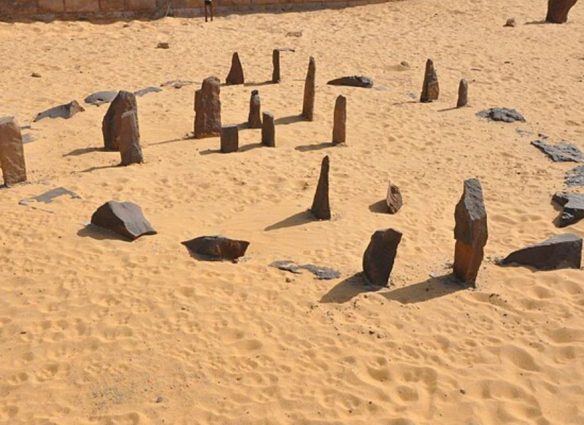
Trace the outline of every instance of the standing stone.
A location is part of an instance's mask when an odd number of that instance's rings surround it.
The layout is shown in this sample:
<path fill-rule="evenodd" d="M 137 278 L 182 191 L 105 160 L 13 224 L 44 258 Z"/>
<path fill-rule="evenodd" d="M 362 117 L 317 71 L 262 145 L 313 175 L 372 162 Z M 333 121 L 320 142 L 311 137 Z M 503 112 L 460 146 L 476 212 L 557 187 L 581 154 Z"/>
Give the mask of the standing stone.
<path fill-rule="evenodd" d="M 314 112 L 315 94 L 315 74 L 316 70 L 315 59 L 312 57 L 310 57 L 308 69 L 305 81 L 304 95 L 303 104 L 302 117 L 306 120 L 313 121 Z"/>
<path fill-rule="evenodd" d="M 14 117 L 4 117 L 0 119 L 0 166 L 2 169 L 4 184 L 7 186 L 26 181 L 27 179 L 22 137 L 20 127 Z"/>
<path fill-rule="evenodd" d="M 119 148 L 121 156 L 121 165 L 125 166 L 136 163 L 143 163 L 143 156 L 140 144 L 140 137 L 137 113 L 134 109 L 123 113 L 120 119 L 119 132 Z"/>
<path fill-rule="evenodd" d="M 220 140 L 221 148 L 221 153 L 228 153 L 237 152 L 238 148 L 239 139 L 238 138 L 238 125 L 229 125 L 222 127 L 221 132 Z"/>
<path fill-rule="evenodd" d="M 321 171 L 312 206 L 310 209 L 311 213 L 318 219 L 323 220 L 331 220 L 331 214 L 329 200 L 329 157 L 325 156 L 322 161 L 321 166 Z"/>
<path fill-rule="evenodd" d="M 459 86 L 458 93 L 457 109 L 466 106 L 468 103 L 468 83 L 465 79 L 461 79 Z"/>
<path fill-rule="evenodd" d="M 272 113 L 268 112 L 264 112 L 262 116 L 263 116 L 262 130 L 261 134 L 262 140 L 262 145 L 270 147 L 275 147 L 275 126 L 274 117 Z"/>
<path fill-rule="evenodd" d="M 347 104 L 346 97 L 342 95 L 339 95 L 336 100 L 335 104 L 332 142 L 334 145 L 346 143 L 346 106 Z"/>
<path fill-rule="evenodd" d="M 102 121 L 102 131 L 104 143 L 104 149 L 107 151 L 119 151 L 120 147 L 121 125 L 122 115 L 129 111 L 134 111 L 137 115 L 137 104 L 135 94 L 125 91 L 120 91 L 116 96 L 110 105 Z"/>
<path fill-rule="evenodd" d="M 234 52 L 232 58 L 231 68 L 227 77 L 226 78 L 226 85 L 235 85 L 244 84 L 244 75 L 241 63 L 237 52 Z"/>
<path fill-rule="evenodd" d="M 195 111 L 194 134 L 195 138 L 200 138 L 218 136 L 221 131 L 221 112 L 220 89 L 220 80 L 215 77 L 208 77 L 203 81 L 201 89 L 195 91 Z"/>
<path fill-rule="evenodd" d="M 261 102 L 258 90 L 253 90 L 251 93 L 249 110 L 248 121 L 248 126 L 251 128 L 262 128 L 261 113 Z"/>
<path fill-rule="evenodd" d="M 389 279 L 394 263 L 398 246 L 401 241 L 402 233 L 396 230 L 391 229 L 380 230 L 376 231 L 372 236 L 369 244 L 364 254 L 362 264 L 364 273 L 367 280 L 370 284 L 378 286 L 389 286 Z"/>
<path fill-rule="evenodd" d="M 388 209 L 388 214 L 394 214 L 398 212 L 401 208 L 403 204 L 402 196 L 399 187 L 389 182 L 387 194 L 386 198 L 386 202 Z"/>
<path fill-rule="evenodd" d="M 280 66 L 280 50 L 278 49 L 274 49 L 273 52 L 272 56 L 273 68 L 272 79 L 272 83 L 276 84 L 280 82 L 281 81 Z"/>
<path fill-rule="evenodd" d="M 464 192 L 455 210 L 455 221 L 456 221 L 454 233 L 456 241 L 455 249 L 454 270 L 455 276 L 461 280 L 474 286 L 476 279 L 484 254 L 484 247 L 488 239 L 487 216 L 483 198 L 482 190 L 479 179 L 469 179 L 464 182 Z"/>
<path fill-rule="evenodd" d="M 571 8 L 576 4 L 577 0 L 548 0 L 548 8 L 546 18 L 546 22 L 552 23 L 556 23 L 560 24 L 566 22 L 568 18 L 568 14 Z"/>
<path fill-rule="evenodd" d="M 438 99 L 439 95 L 439 85 L 437 76 L 432 59 L 427 59 L 424 79 L 422 92 L 420 102 L 425 103 L 431 102 Z"/>

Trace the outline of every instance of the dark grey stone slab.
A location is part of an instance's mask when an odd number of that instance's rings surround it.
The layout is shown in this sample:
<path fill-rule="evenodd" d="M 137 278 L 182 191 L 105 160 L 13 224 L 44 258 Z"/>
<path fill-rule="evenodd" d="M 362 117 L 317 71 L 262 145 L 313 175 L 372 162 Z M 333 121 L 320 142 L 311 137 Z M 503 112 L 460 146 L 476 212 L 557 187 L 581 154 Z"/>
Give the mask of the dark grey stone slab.
<path fill-rule="evenodd" d="M 539 149 L 547 155 L 553 162 L 584 162 L 584 155 L 576 145 L 564 142 L 553 145 L 546 142 L 540 139 L 533 141 L 530 143 Z"/>
<path fill-rule="evenodd" d="M 495 107 L 497 108 L 492 108 L 478 112 L 477 116 L 487 119 L 491 121 L 496 121 L 510 123 L 517 122 L 526 122 L 525 118 L 519 112 L 514 109 L 507 108 L 503 108 Z"/>
<path fill-rule="evenodd" d="M 566 173 L 565 180 L 565 184 L 569 187 L 584 186 L 584 165 L 581 165 L 570 170 Z"/>
<path fill-rule="evenodd" d="M 343 86 L 355 87 L 364 88 L 372 88 L 374 84 L 372 79 L 368 77 L 364 76 L 352 75 L 354 76 L 346 76 L 331 80 L 327 82 L 328 85 Z"/>
<path fill-rule="evenodd" d="M 54 107 L 40 113 L 34 118 L 33 122 L 37 122 L 43 119 L 48 118 L 52 119 L 57 118 L 69 119 L 79 112 L 82 112 L 86 110 L 75 100 L 74 101 L 61 105 Z"/>
<path fill-rule="evenodd" d="M 182 242 L 193 255 L 200 259 L 204 260 L 219 261 L 224 260 L 235 261 L 244 255 L 249 245 L 250 242 L 230 239 L 222 236 L 202 236 L 191 240 Z"/>
<path fill-rule="evenodd" d="M 568 233 L 556 236 L 537 244 L 532 245 L 514 252 L 510 254 L 499 263 L 502 265 L 514 264 L 528 266 L 541 270 L 546 270 L 566 268 L 581 268 L 581 263 L 583 242 L 581 237 L 575 234 Z"/>
<path fill-rule="evenodd" d="M 292 261 L 286 260 L 279 260 L 271 263 L 270 266 L 277 268 L 281 270 L 288 271 L 293 273 L 298 274 L 303 270 L 306 270 L 312 273 L 317 279 L 322 280 L 327 280 L 336 279 L 340 277 L 341 273 L 331 268 L 310 264 L 299 265 Z"/>
<path fill-rule="evenodd" d="M 558 219 L 558 227 L 565 227 L 569 225 L 574 224 L 584 218 L 584 194 L 563 192 L 554 193 L 552 200 L 563 208 Z"/>
<path fill-rule="evenodd" d="M 97 209 L 91 218 L 91 223 L 99 227 L 105 228 L 133 241 L 143 235 L 153 235 L 157 233 L 145 218 L 141 209 L 137 204 L 130 202 L 125 202 L 109 201 Z"/>

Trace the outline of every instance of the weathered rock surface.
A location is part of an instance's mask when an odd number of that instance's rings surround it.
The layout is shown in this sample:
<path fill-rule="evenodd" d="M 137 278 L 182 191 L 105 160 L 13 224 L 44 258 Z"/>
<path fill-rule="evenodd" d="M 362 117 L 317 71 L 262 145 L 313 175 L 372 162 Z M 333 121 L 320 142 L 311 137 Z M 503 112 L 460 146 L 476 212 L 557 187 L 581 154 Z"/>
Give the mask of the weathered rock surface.
<path fill-rule="evenodd" d="M 548 8 L 546 16 L 546 22 L 559 24 L 567 22 L 569 12 L 572 7 L 576 4 L 577 0 L 548 0 Z"/>
<path fill-rule="evenodd" d="M 251 93 L 249 109 L 248 122 L 248 126 L 251 128 L 262 128 L 261 111 L 261 101 L 258 90 L 253 90 Z"/>
<path fill-rule="evenodd" d="M 322 280 L 326 280 L 337 279 L 342 275 L 337 271 L 331 268 L 309 264 L 300 265 L 288 260 L 279 260 L 271 263 L 270 266 L 277 268 L 281 270 L 286 271 L 297 274 L 301 273 L 301 270 L 306 270 L 312 273 L 317 279 Z"/>
<path fill-rule="evenodd" d="M 374 84 L 372 79 L 365 76 L 361 76 L 355 75 L 353 76 L 346 76 L 331 80 L 327 82 L 328 85 L 343 86 L 355 87 L 364 88 L 372 88 Z"/>
<path fill-rule="evenodd" d="M 564 192 L 558 192 L 552 196 L 552 201 L 562 206 L 562 210 L 558 219 L 558 227 L 565 227 L 569 225 L 574 224 L 584 218 L 584 194 Z"/>
<path fill-rule="evenodd" d="M 549 144 L 542 140 L 535 140 L 530 143 L 545 153 L 553 162 L 584 162 L 584 155 L 576 145 L 569 143 L 560 143 L 553 145 Z"/>
<path fill-rule="evenodd" d="M 230 70 L 228 75 L 226 78 L 226 85 L 237 85 L 244 84 L 245 78 L 244 80 L 244 75 L 243 70 L 239 56 L 236 51 L 232 56 L 232 61 Z"/>
<path fill-rule="evenodd" d="M 316 86 L 315 78 L 316 68 L 315 61 L 313 57 L 310 57 L 308 69 L 305 81 L 303 104 L 302 115 L 304 119 L 309 121 L 313 121 L 314 117 L 315 92 Z"/>
<path fill-rule="evenodd" d="M 238 125 L 228 125 L 221 128 L 220 140 L 221 152 L 224 153 L 228 153 L 237 152 L 239 144 L 238 131 Z"/>
<path fill-rule="evenodd" d="M 202 84 L 202 88 L 195 92 L 195 113 L 194 134 L 195 138 L 211 137 L 220 135 L 221 129 L 221 112 L 220 89 L 220 82 L 218 78 L 214 77 L 207 77 Z"/>
<path fill-rule="evenodd" d="M 124 132 L 122 132 L 122 117 L 126 112 L 133 111 L 137 114 L 137 105 L 135 96 L 132 92 L 120 91 L 111 104 L 102 121 L 102 131 L 104 143 L 104 149 L 107 151 L 120 151 L 120 145 L 121 137 L 129 137 L 133 136 L 131 128 L 124 124 Z"/>
<path fill-rule="evenodd" d="M 141 209 L 137 204 L 130 202 L 125 202 L 109 201 L 97 209 L 91 217 L 91 223 L 95 225 L 112 231 L 130 240 L 134 240 L 144 235 L 153 235 L 157 233 L 145 218 Z"/>
<path fill-rule="evenodd" d="M 362 265 L 365 276 L 368 282 L 373 285 L 380 286 L 389 286 L 389 278 L 393 267 L 399 244 L 402 238 L 402 233 L 396 230 L 391 229 L 380 230 L 376 231 L 372 236 L 369 244 L 363 256 Z"/>
<path fill-rule="evenodd" d="M 249 244 L 247 241 L 235 240 L 220 236 L 202 236 L 191 240 L 182 242 L 192 254 L 193 254 L 207 260 L 219 261 L 223 260 L 234 261 L 243 256 L 244 256 Z"/>
<path fill-rule="evenodd" d="M 318 183 L 314 198 L 313 203 L 310 209 L 311 213 L 318 219 L 323 220 L 331 220 L 331 213 L 329 199 L 329 172 L 330 164 L 328 155 L 323 158 L 321 165 L 321 169 Z"/>
<path fill-rule="evenodd" d="M 75 100 L 72 102 L 54 107 L 40 113 L 36 116 L 33 122 L 37 122 L 43 119 L 48 118 L 61 118 L 68 119 L 72 117 L 79 112 L 82 112 L 86 110 Z"/>
<path fill-rule="evenodd" d="M 517 121 L 522 122 L 526 121 L 524 117 L 520 113 L 514 109 L 504 108 L 489 108 L 491 109 L 484 110 L 477 113 L 477 116 L 487 119 L 491 121 L 497 121 L 501 122 L 512 123 Z"/>
<path fill-rule="evenodd" d="M 439 98 L 439 91 L 440 93 L 438 78 L 432 60 L 428 58 L 426 65 L 422 92 L 420 98 L 420 102 L 425 103 L 431 102 Z"/>
<path fill-rule="evenodd" d="M 280 50 L 278 49 L 274 49 L 272 55 L 273 70 L 272 75 L 272 83 L 276 84 L 280 82 L 281 81 L 280 64 Z"/>
<path fill-rule="evenodd" d="M 119 125 L 119 132 L 116 138 L 119 144 L 119 149 L 121 156 L 121 165 L 127 166 L 127 165 L 144 162 L 143 155 L 140 144 L 140 136 L 137 112 L 136 110 L 130 110 L 123 113 L 120 118 Z"/>
<path fill-rule="evenodd" d="M 460 108 L 468 105 L 468 82 L 464 79 L 462 79 L 459 84 L 458 94 L 457 107 L 458 108 Z"/>
<path fill-rule="evenodd" d="M 570 170 L 566 173 L 565 180 L 565 184 L 569 187 L 584 186 L 584 165 L 582 165 Z"/>
<path fill-rule="evenodd" d="M 481 185 L 478 179 L 469 179 L 464 182 L 464 189 L 463 194 L 455 210 L 455 226 L 454 235 L 456 240 L 454 266 L 454 275 L 459 279 L 469 284 L 474 285 L 484 254 L 484 248 L 488 238 L 487 219 L 487 215 L 484 203 Z"/>
<path fill-rule="evenodd" d="M 514 264 L 532 267 L 541 270 L 549 270 L 565 268 L 574 268 L 579 269 L 581 265 L 582 252 L 583 242 L 581 237 L 575 234 L 569 233 L 555 236 L 543 242 L 526 247 L 510 254 L 499 263 L 503 265 Z"/>
<path fill-rule="evenodd" d="M 4 185 L 9 186 L 26 181 L 27 178 L 22 137 L 20 127 L 17 122 L 13 117 L 4 117 L 0 119 L 0 166 L 2 170 Z"/>
<path fill-rule="evenodd" d="M 398 212 L 401 208 L 403 204 L 402 196 L 399 187 L 389 182 L 387 194 L 386 198 L 386 202 L 388 209 L 388 214 L 394 214 Z"/>
<path fill-rule="evenodd" d="M 334 110 L 334 119 L 333 126 L 332 143 L 336 145 L 337 144 L 342 144 L 346 142 L 346 134 L 347 104 L 347 100 L 345 96 L 339 95 L 336 100 Z"/>
<path fill-rule="evenodd" d="M 273 114 L 269 112 L 264 112 L 262 115 L 263 119 L 261 135 L 261 141 L 264 146 L 271 147 L 275 147 L 275 123 Z"/>

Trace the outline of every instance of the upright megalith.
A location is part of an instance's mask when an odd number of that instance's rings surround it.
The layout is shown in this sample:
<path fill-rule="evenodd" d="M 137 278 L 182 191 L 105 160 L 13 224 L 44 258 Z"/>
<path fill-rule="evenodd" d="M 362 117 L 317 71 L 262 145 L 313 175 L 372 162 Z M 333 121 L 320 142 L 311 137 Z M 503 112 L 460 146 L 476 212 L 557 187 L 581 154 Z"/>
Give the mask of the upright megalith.
<path fill-rule="evenodd" d="M 121 165 L 125 166 L 136 163 L 144 163 L 142 151 L 140 144 L 140 137 L 137 113 L 134 109 L 124 112 L 120 118 L 119 135 L 119 149 L 121 156 Z"/>
<path fill-rule="evenodd" d="M 439 95 L 439 85 L 437 75 L 432 60 L 428 59 L 426 63 L 425 73 L 424 78 L 423 87 L 420 99 L 420 102 L 425 103 L 431 102 L 438 99 Z"/>
<path fill-rule="evenodd" d="M 460 108 L 468 105 L 468 83 L 465 79 L 461 79 L 459 84 L 458 93 L 457 108 Z"/>
<path fill-rule="evenodd" d="M 203 81 L 201 89 L 195 91 L 195 103 L 194 107 L 195 111 L 194 134 L 194 138 L 200 138 L 218 136 L 221 131 L 221 112 L 220 89 L 220 80 L 215 77 L 208 77 Z"/>
<path fill-rule="evenodd" d="M 235 52 L 232 57 L 231 67 L 229 73 L 226 78 L 226 85 L 237 85 L 244 84 L 244 75 L 242 65 L 237 52 Z"/>
<path fill-rule="evenodd" d="M 465 181 L 463 194 L 455 209 L 455 225 L 454 234 L 456 241 L 455 247 L 454 270 L 454 275 L 458 278 L 466 283 L 474 285 L 484 254 L 484 248 L 488 238 L 487 219 L 487 215 L 484 203 L 481 185 L 478 179 L 473 178 Z"/>
<path fill-rule="evenodd" d="M 248 120 L 248 124 L 249 128 L 262 128 L 261 113 L 261 102 L 258 90 L 253 90 L 251 93 Z"/>
<path fill-rule="evenodd" d="M 280 82 L 281 81 L 280 64 L 280 49 L 274 49 L 272 53 L 273 72 L 272 73 L 272 83 L 276 84 Z"/>
<path fill-rule="evenodd" d="M 315 60 L 313 57 L 310 57 L 308 69 L 305 81 L 304 94 L 302 116 L 305 120 L 313 121 L 314 114 L 315 92 L 316 87 L 315 78 L 316 69 Z"/>
<path fill-rule="evenodd" d="M 237 152 L 239 143 L 238 132 L 238 125 L 229 125 L 222 127 L 221 131 L 220 140 L 221 149 L 220 149 L 222 153 L 228 153 Z"/>
<path fill-rule="evenodd" d="M 402 238 L 402 233 L 396 230 L 390 228 L 376 231 L 372 236 L 369 244 L 363 256 L 362 266 L 365 277 L 370 284 L 378 286 L 389 286 L 389 278 L 393 267 L 399 244 Z"/>
<path fill-rule="evenodd" d="M 0 119 L 0 166 L 2 170 L 4 185 L 9 186 L 18 183 L 23 182 L 27 180 L 23 143 L 20 127 L 14 117 L 4 117 Z"/>
<path fill-rule="evenodd" d="M 130 111 L 134 111 L 137 115 L 137 104 L 135 94 L 125 91 L 120 91 L 116 96 L 110 105 L 102 121 L 102 131 L 104 143 L 104 149 L 107 151 L 120 151 L 120 139 L 123 135 L 121 130 L 122 124 L 122 115 Z"/>
<path fill-rule="evenodd" d="M 347 103 L 346 97 L 340 94 L 335 101 L 334 116 L 333 128 L 332 143 L 336 145 L 338 144 L 342 144 L 346 142 L 346 123 L 347 113 L 346 109 Z"/>
<path fill-rule="evenodd" d="M 546 18 L 546 22 L 559 24 L 567 22 L 569 12 L 572 7 L 576 4 L 577 0 L 548 0 L 548 6 Z"/>
<path fill-rule="evenodd" d="M 263 118 L 261 135 L 261 139 L 262 145 L 269 147 L 275 147 L 275 126 L 274 117 L 272 113 L 268 112 L 264 112 L 262 116 Z"/>
<path fill-rule="evenodd" d="M 329 172 L 330 164 L 328 155 L 323 158 L 321 165 L 321 169 L 317 187 L 312 205 L 310 209 L 311 213 L 319 220 L 331 220 L 331 215 L 329 199 Z"/>

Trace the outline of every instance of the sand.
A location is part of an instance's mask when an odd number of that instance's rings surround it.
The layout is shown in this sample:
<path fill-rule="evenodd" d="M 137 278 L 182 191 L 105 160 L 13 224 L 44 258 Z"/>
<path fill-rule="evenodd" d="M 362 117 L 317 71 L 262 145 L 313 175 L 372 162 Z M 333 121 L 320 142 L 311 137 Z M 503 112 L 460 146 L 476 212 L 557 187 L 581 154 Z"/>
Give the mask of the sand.
<path fill-rule="evenodd" d="M 223 17 L 206 26 L 200 18 L 94 24 L 86 22 L 0 23 L 0 115 L 16 115 L 21 125 L 29 125 L 38 112 L 101 90 L 135 90 L 174 79 L 192 79 L 197 85 L 147 95 L 137 99 L 145 164 L 121 168 L 119 154 L 102 152 L 101 121 L 107 106 L 91 107 L 69 120 L 44 120 L 23 131 L 36 139 L 25 147 L 30 182 L 0 192 L 0 424 L 19 424 L 417 424 L 584 424 L 584 273 L 580 270 L 537 272 L 524 268 L 496 266 L 495 257 L 568 230 L 584 237 L 584 221 L 565 229 L 555 228 L 551 194 L 562 189 L 564 173 L 576 164 L 554 164 L 530 144 L 541 131 L 553 141 L 568 140 L 584 149 L 584 7 L 577 3 L 566 25 L 525 25 L 545 17 L 545 2 L 415 0 L 339 10 Z M 193 91 L 209 74 L 225 79 L 233 52 L 238 50 L 249 85 L 222 87 L 223 123 L 245 122 L 251 89 L 259 89 L 263 110 L 275 113 L 277 148 L 260 148 L 260 130 L 240 131 L 241 153 L 219 154 L 219 139 L 184 140 L 193 128 Z M 460 196 L 464 178 L 481 179 L 489 218 L 489 240 L 476 289 L 464 289 L 445 280 L 453 255 L 454 207 Z M 159 234 L 130 243 L 85 227 L 95 209 L 110 199 L 137 202 Z M 390 226 L 404 232 L 393 272 L 391 288 L 374 291 L 361 285 L 361 258 L 373 231 Z M 214 233 L 252 241 L 244 260 L 238 264 L 197 262 L 179 242 Z M 331 157 L 331 222 L 312 222 L 305 213 L 312 200 L 323 155 Z M 340 279 L 321 282 L 308 273 L 293 275 L 267 266 L 282 259 L 333 267 L 343 273 Z M 298 122 L 309 55 L 317 60 L 317 96 L 314 122 Z M 348 98 L 347 147 L 330 147 L 334 102 L 339 93 Z M 418 104 L 426 58 L 433 58 L 441 85 L 440 101 Z M 495 105 L 518 109 L 529 121 L 517 124 L 488 123 L 474 114 Z M 401 188 L 405 206 L 394 216 L 378 212 L 389 179 Z M 376 82 L 372 90 L 326 86 L 326 80 L 353 74 L 367 75 Z M 271 51 L 277 47 L 295 48 L 296 53 L 282 53 L 282 84 L 264 85 L 271 77 Z M 60 197 L 50 204 L 17 202 L 63 186 L 82 198 Z M 454 110 L 459 79 L 469 80 L 470 107 Z M 517 28 L 502 27 L 509 16 L 518 19 Z M 160 41 L 170 42 L 170 50 L 155 49 Z M 302 37 L 286 37 L 289 31 L 302 31 Z"/>

